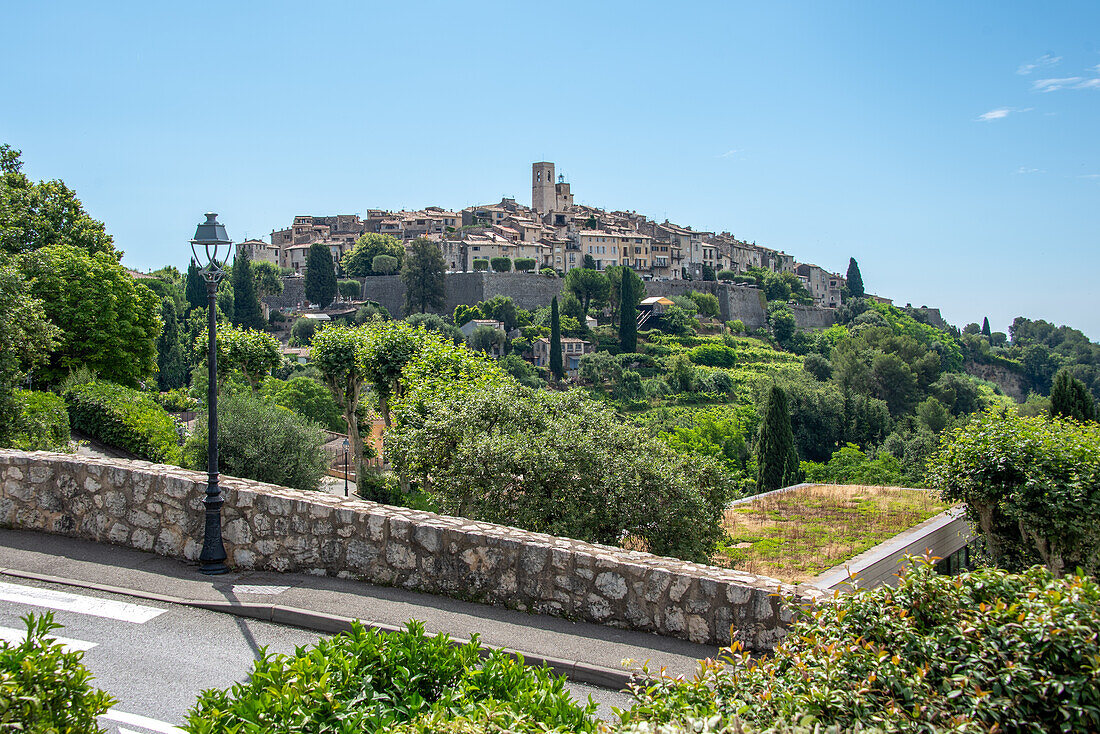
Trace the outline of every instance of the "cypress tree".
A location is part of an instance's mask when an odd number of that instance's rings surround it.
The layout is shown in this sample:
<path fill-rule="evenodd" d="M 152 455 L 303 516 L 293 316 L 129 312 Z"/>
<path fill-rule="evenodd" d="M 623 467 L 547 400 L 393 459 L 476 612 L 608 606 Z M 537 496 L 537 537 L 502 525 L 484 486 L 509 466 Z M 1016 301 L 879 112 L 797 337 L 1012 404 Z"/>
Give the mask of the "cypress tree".
<path fill-rule="evenodd" d="M 255 289 L 250 258 L 246 251 L 241 251 L 237 254 L 232 273 L 232 283 L 234 298 L 234 310 L 233 323 L 243 328 L 262 330 L 265 325 L 260 302 Z"/>
<path fill-rule="evenodd" d="M 769 393 L 764 417 L 756 445 L 756 454 L 758 467 L 757 490 L 761 492 L 773 490 L 794 484 L 798 477 L 798 459 L 794 441 L 786 395 L 783 390 L 773 383 Z"/>
<path fill-rule="evenodd" d="M 205 282 L 202 277 L 196 264 L 192 261 L 188 267 L 185 285 L 185 297 L 189 305 L 188 312 L 192 309 L 197 308 L 205 308 L 207 305 L 207 291 Z"/>
<path fill-rule="evenodd" d="M 620 280 L 620 317 L 619 334 L 621 351 L 625 353 L 633 353 L 637 351 L 637 308 L 633 290 L 633 271 L 629 268 L 624 268 Z"/>
<path fill-rule="evenodd" d="M 863 282 L 857 261 L 851 257 L 846 275 L 847 285 L 851 297 L 860 298 L 866 296 Z"/>
<path fill-rule="evenodd" d="M 1080 421 L 1096 420 L 1097 414 L 1095 402 L 1084 383 L 1073 377 L 1067 369 L 1063 368 L 1056 374 L 1052 384 L 1050 417 L 1070 418 Z"/>
<path fill-rule="evenodd" d="M 984 317 L 981 332 L 985 337 L 991 337 L 991 331 L 988 319 L 988 317 Z"/>
<path fill-rule="evenodd" d="M 337 282 L 333 260 L 328 247 L 321 243 L 313 243 L 310 248 L 307 263 L 304 286 L 306 299 L 322 308 L 327 308 L 335 298 L 337 291 Z"/>
<path fill-rule="evenodd" d="M 550 348 L 550 362 L 549 366 L 551 373 L 555 380 L 561 380 L 564 376 L 560 327 L 560 321 L 558 301 L 557 297 L 553 297 L 551 304 L 551 325 Z"/>

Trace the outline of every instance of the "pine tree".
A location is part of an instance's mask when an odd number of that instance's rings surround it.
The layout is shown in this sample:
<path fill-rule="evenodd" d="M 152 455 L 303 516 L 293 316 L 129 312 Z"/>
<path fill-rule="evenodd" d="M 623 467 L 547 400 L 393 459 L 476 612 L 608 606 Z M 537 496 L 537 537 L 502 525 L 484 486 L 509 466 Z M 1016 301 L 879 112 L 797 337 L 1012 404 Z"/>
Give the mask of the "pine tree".
<path fill-rule="evenodd" d="M 846 275 L 847 285 L 851 297 L 856 298 L 861 298 L 866 295 L 863 282 L 857 261 L 851 257 Z"/>
<path fill-rule="evenodd" d="M 637 309 L 633 289 L 633 271 L 625 267 L 620 280 L 620 317 L 619 334 L 621 351 L 625 353 L 633 353 L 637 351 Z"/>
<path fill-rule="evenodd" d="M 1063 368 L 1055 376 L 1052 383 L 1050 417 L 1070 418 L 1080 421 L 1097 420 L 1097 411 L 1095 401 L 1085 385 L 1070 374 L 1069 369 Z"/>
<path fill-rule="evenodd" d="M 989 322 L 988 317 L 984 317 L 981 332 L 985 337 L 991 337 L 991 331 Z"/>
<path fill-rule="evenodd" d="M 550 371 L 555 380 L 561 380 L 564 376 L 562 353 L 559 309 L 557 297 L 553 297 L 551 304 L 551 326 L 549 366 Z"/>
<path fill-rule="evenodd" d="M 795 447 L 786 395 L 782 389 L 773 383 L 769 393 L 765 414 L 756 445 L 756 452 L 758 469 L 757 482 L 757 490 L 761 492 L 789 486 L 798 480 L 798 458 Z"/>
<path fill-rule="evenodd" d="M 337 283 L 334 264 L 328 246 L 321 243 L 314 243 L 310 247 L 307 263 L 304 285 L 306 299 L 322 308 L 327 308 L 335 298 L 337 291 Z"/>
<path fill-rule="evenodd" d="M 206 284 L 201 275 L 198 266 L 192 261 L 188 267 L 185 284 L 185 297 L 189 305 L 188 311 L 195 308 L 206 308 L 208 301 Z"/>
<path fill-rule="evenodd" d="M 246 251 L 241 251 L 237 254 L 232 272 L 232 283 L 234 298 L 234 312 L 233 323 L 243 328 L 262 330 L 265 325 L 261 305 L 255 289 L 250 258 Z"/>

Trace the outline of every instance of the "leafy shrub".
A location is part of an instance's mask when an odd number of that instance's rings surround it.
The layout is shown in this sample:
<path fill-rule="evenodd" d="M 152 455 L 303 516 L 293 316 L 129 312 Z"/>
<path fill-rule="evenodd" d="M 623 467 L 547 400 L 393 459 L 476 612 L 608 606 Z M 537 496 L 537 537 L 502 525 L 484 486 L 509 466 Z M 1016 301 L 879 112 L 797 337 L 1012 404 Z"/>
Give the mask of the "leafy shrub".
<path fill-rule="evenodd" d="M 726 368 L 733 367 L 736 363 L 736 351 L 730 347 L 716 344 L 703 344 L 692 348 L 689 352 L 689 358 L 695 364 L 713 367 Z"/>
<path fill-rule="evenodd" d="M 535 259 L 531 258 L 517 258 L 514 262 L 514 266 L 517 271 L 524 272 L 533 271 L 536 265 Z"/>
<path fill-rule="evenodd" d="M 388 255 L 381 254 L 373 257 L 371 264 L 371 268 L 372 274 L 381 275 L 391 275 L 397 273 L 400 266 L 398 258 Z"/>
<path fill-rule="evenodd" d="M 50 451 L 65 451 L 71 439 L 68 413 L 63 399 L 53 393 L 24 390 L 16 390 L 14 394 L 15 406 L 18 412 L 12 444 L 14 448 L 29 451 L 43 450 Z"/>
<path fill-rule="evenodd" d="M 491 731 L 528 732 L 595 732 L 594 704 L 581 705 L 573 701 L 561 678 L 545 668 L 527 668 L 522 661 L 498 650 L 487 650 L 483 659 L 476 637 L 469 643 L 456 647 L 446 635 L 427 636 L 420 622 L 410 622 L 403 631 L 388 634 L 366 629 L 356 621 L 349 632 L 319 641 L 311 648 L 298 648 L 293 656 L 267 655 L 257 661 L 247 680 L 226 690 L 205 690 L 188 714 L 185 729 L 192 734 L 226 734 L 250 731 L 296 731 L 324 734 L 351 732 L 468 732 Z"/>
<path fill-rule="evenodd" d="M 734 646 L 722 662 L 707 661 L 692 681 L 663 677 L 633 684 L 634 706 L 623 715 L 626 722 L 676 722 L 688 717 L 731 721 L 737 715 L 756 727 L 812 715 L 821 726 L 875 726 L 891 732 L 1088 732 L 1100 729 L 1100 638 L 1100 586 L 1083 575 L 1058 580 L 1039 566 L 1018 575 L 990 569 L 950 577 L 938 575 L 929 561 L 916 561 L 902 575 L 896 588 L 885 586 L 838 595 L 834 602 L 803 613 L 771 657 L 754 660 Z"/>
<path fill-rule="evenodd" d="M 716 276 L 719 281 L 733 281 L 733 279 L 737 277 L 738 273 L 736 271 L 724 269 L 717 272 Z"/>
<path fill-rule="evenodd" d="M 507 257 L 493 257 L 491 260 L 491 266 L 494 272 L 510 272 L 512 268 L 512 260 Z"/>
<path fill-rule="evenodd" d="M 83 651 L 66 652 L 64 646 L 47 635 L 62 626 L 53 622 L 52 612 L 38 617 L 28 615 L 22 618 L 27 628 L 26 638 L 18 643 L 0 642 L 0 731 L 30 734 L 53 734 L 60 731 L 69 734 L 98 734 L 102 731 L 97 723 L 97 718 L 116 703 L 110 695 L 89 685 L 92 675 L 82 663 Z"/>
<path fill-rule="evenodd" d="M 720 304 L 716 295 L 710 293 L 695 291 L 691 291 L 686 296 L 693 301 L 700 314 L 714 318 L 718 318 L 720 314 Z"/>
<path fill-rule="evenodd" d="M 374 320 L 389 320 L 391 316 L 387 309 L 376 302 L 370 301 L 359 308 L 354 315 L 354 321 L 359 324 Z"/>
<path fill-rule="evenodd" d="M 483 272 L 489 270 L 489 260 L 485 259 L 477 258 L 472 261 L 472 265 L 475 271 L 479 272 Z"/>
<path fill-rule="evenodd" d="M 183 387 L 159 393 L 153 396 L 157 403 L 170 412 L 181 412 L 194 411 L 199 409 L 200 405 L 199 401 L 192 396 L 187 388 Z"/>
<path fill-rule="evenodd" d="M 805 475 L 805 481 L 838 484 L 855 484 L 875 486 L 904 486 L 908 483 L 904 468 L 899 460 L 887 451 L 882 451 L 874 458 L 869 457 L 855 445 L 850 443 L 834 452 L 827 463 L 807 461 L 801 463 L 801 468 Z"/>
<path fill-rule="evenodd" d="M 548 267 L 540 269 L 539 274 L 548 277 L 557 277 L 557 272 L 551 268 Z"/>
<path fill-rule="evenodd" d="M 945 433 L 928 466 L 928 480 L 948 500 L 965 502 L 971 520 L 980 530 L 995 561 L 1010 568 L 1022 568 L 1040 560 L 1057 575 L 1079 566 L 1092 575 L 1100 569 L 1100 436 L 1100 424 L 1016 416 L 1015 411 L 995 409 L 974 417 L 969 424 Z"/>
<path fill-rule="evenodd" d="M 178 464 L 180 460 L 179 436 L 173 418 L 148 394 L 112 383 L 95 380 L 70 387 L 64 393 L 72 428 L 113 447 L 121 449 L 153 462 Z"/>
<path fill-rule="evenodd" d="M 332 432 L 346 432 L 347 426 L 341 411 L 327 388 L 317 380 L 304 376 L 295 376 L 285 382 L 271 378 L 265 380 L 261 394 L 276 404 L 289 409 L 301 416 L 322 426 Z"/>
<path fill-rule="evenodd" d="M 820 354 L 811 353 L 806 355 L 803 364 L 805 371 L 811 375 L 817 380 L 823 382 L 828 381 L 832 375 L 832 366 L 829 360 Z"/>
<path fill-rule="evenodd" d="M 306 490 L 316 490 L 328 467 L 328 458 L 323 448 L 326 436 L 317 424 L 282 406 L 270 404 L 248 392 L 222 396 L 218 406 L 218 470 L 228 475 Z M 184 466 L 196 470 L 205 470 L 207 458 L 207 421 L 204 415 L 183 448 Z"/>
<path fill-rule="evenodd" d="M 300 317 L 294 322 L 291 328 L 290 337 L 290 345 L 305 346 L 309 345 L 318 328 L 318 320 Z"/>

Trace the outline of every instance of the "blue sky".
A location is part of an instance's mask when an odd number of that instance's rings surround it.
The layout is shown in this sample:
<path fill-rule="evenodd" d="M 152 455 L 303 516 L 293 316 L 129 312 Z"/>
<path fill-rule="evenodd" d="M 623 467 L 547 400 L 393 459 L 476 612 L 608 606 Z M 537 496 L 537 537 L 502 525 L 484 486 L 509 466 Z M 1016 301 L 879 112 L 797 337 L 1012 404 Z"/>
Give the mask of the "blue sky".
<path fill-rule="evenodd" d="M 903 303 L 938 305 L 959 326 L 988 315 L 995 330 L 1004 330 L 1017 314 L 1069 324 L 1100 340 L 1100 2 L 498 3 L 41 3 L 7 3 L 0 80 L 0 140 L 22 149 L 29 176 L 64 179 L 114 236 L 131 268 L 187 263 L 189 239 L 205 211 L 217 211 L 234 239 L 264 236 L 302 214 L 329 214 L 436 204 L 456 208 L 512 195 L 528 204 L 530 162 L 554 160 L 584 204 L 635 210 L 695 227 L 727 231 L 840 272 L 855 255 L 869 289 Z"/>

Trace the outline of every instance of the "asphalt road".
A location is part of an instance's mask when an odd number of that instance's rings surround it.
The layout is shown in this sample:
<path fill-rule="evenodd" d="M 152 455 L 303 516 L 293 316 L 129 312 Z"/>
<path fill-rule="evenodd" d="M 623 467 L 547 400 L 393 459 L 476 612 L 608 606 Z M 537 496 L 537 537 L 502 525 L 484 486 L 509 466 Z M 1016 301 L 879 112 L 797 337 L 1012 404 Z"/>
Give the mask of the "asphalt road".
<path fill-rule="evenodd" d="M 118 595 L 38 582 L 1 578 L 0 583 L 0 638 L 18 637 L 25 628 L 20 616 L 53 610 L 56 621 L 65 626 L 53 633 L 72 648 L 85 650 L 84 661 L 95 677 L 94 684 L 112 694 L 119 701 L 101 722 L 111 731 L 121 734 L 173 734 L 201 689 L 227 686 L 246 677 L 262 647 L 276 653 L 291 653 L 296 646 L 312 644 L 319 637 L 318 633 L 198 609 L 158 603 Z M 611 706 L 628 707 L 629 698 L 617 692 L 572 683 L 568 686 L 578 699 L 590 695 L 600 706 L 600 717 L 612 718 Z"/>

